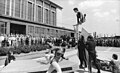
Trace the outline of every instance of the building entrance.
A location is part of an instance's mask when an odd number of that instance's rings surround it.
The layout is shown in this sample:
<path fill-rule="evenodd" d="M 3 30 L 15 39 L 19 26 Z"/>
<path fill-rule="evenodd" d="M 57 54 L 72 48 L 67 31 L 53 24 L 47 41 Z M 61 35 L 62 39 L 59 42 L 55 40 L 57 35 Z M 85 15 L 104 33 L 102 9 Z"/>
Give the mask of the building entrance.
<path fill-rule="evenodd" d="M 25 25 L 13 24 L 14 23 L 10 24 L 10 33 L 15 34 L 26 34 L 26 26 Z"/>
<path fill-rule="evenodd" d="M 71 32 L 71 37 L 75 37 L 73 32 L 72 34 Z"/>

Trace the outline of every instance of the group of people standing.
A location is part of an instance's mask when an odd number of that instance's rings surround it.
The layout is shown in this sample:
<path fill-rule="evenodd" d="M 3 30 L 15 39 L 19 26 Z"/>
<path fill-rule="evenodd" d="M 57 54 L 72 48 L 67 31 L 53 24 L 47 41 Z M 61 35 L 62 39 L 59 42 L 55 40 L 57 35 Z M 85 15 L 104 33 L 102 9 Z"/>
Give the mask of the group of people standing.
<path fill-rule="evenodd" d="M 99 38 L 96 38 L 96 40 L 97 46 L 101 46 L 110 47 L 120 47 L 120 37 L 103 37 Z"/>
<path fill-rule="evenodd" d="M 87 40 L 85 43 L 84 36 L 81 35 L 79 38 L 77 45 L 76 45 L 78 49 L 78 57 L 80 61 L 80 63 L 79 68 L 84 69 L 88 67 L 89 73 L 92 73 L 92 63 L 95 65 L 98 71 L 97 73 L 102 73 L 100 71 L 100 67 L 98 63 L 97 62 L 96 56 L 97 58 L 95 47 L 96 45 L 93 37 L 92 36 L 88 36 Z M 66 50 L 66 46 L 62 46 L 62 42 L 60 46 L 56 46 L 56 48 L 53 44 L 49 43 L 48 43 L 51 47 L 51 49 L 49 49 L 49 53 L 46 53 L 49 55 L 45 55 L 46 59 L 50 64 L 50 68 L 49 66 L 47 73 L 51 73 L 55 68 L 57 72 L 58 73 L 62 73 L 61 67 L 60 67 L 58 63 L 62 60 L 61 59 L 69 60 L 67 59 L 69 58 L 65 58 L 64 55 L 64 54 Z M 85 53 L 88 52 L 88 55 Z"/>
<path fill-rule="evenodd" d="M 83 68 L 81 69 L 87 68 L 88 65 L 88 69 L 89 73 L 92 73 L 92 65 L 94 65 L 98 71 L 97 72 L 97 73 L 101 73 L 100 69 L 102 66 L 99 61 L 98 61 L 96 57 L 97 57 L 96 50 L 95 51 L 96 43 L 93 37 L 92 36 L 88 36 L 87 39 L 87 40 L 85 43 L 84 36 L 81 35 L 78 41 L 78 55 L 80 62 L 79 68 Z M 108 60 L 110 67 L 111 65 L 112 70 L 111 68 L 112 72 L 113 73 L 120 73 L 120 63 L 118 59 L 118 55 L 117 54 L 113 54 L 112 57 L 112 58 L 109 62 Z"/>
<path fill-rule="evenodd" d="M 80 62 L 79 68 L 83 68 L 81 69 L 86 68 L 88 67 L 86 66 L 88 66 L 89 72 L 90 73 L 92 73 L 92 63 L 95 65 L 98 71 L 97 73 L 102 73 L 100 71 L 100 67 L 97 61 L 97 58 L 95 57 L 97 57 L 95 48 L 96 46 L 96 44 L 93 37 L 92 36 L 88 36 L 87 39 L 87 40 L 85 43 L 84 36 L 81 35 L 79 38 L 78 42 L 77 46 L 78 44 L 78 55 Z M 87 53 L 88 51 L 88 55 Z M 88 65 L 87 65 L 87 64 L 88 64 Z"/>
<path fill-rule="evenodd" d="M 82 68 L 87 68 L 88 65 L 89 73 L 92 73 L 92 63 L 94 63 L 98 71 L 97 73 L 102 73 L 100 71 L 100 67 L 98 63 L 97 62 L 96 56 L 97 58 L 95 47 L 96 45 L 94 39 L 91 35 L 87 37 L 87 42 L 85 42 L 84 36 L 81 35 L 78 41 L 77 40 L 77 45 L 76 45 L 78 49 L 78 55 L 80 62 L 80 63 L 79 67 Z M 64 58 L 65 49 L 64 51 L 65 47 L 65 45 L 63 49 L 63 47 L 55 48 L 52 50 L 51 51 L 52 55 L 50 54 L 49 53 L 49 58 L 47 60 L 49 59 L 50 60 L 49 63 L 50 61 L 50 66 L 47 72 L 47 73 L 51 73 L 55 67 L 56 71 L 57 69 L 57 73 L 62 73 L 61 69 L 58 63 L 61 57 L 62 58 L 67 60 L 69 59 Z M 76 14 L 77 18 L 77 23 L 79 24 L 83 24 L 81 23 L 85 22 L 85 18 L 86 14 L 82 15 L 83 14 L 79 12 L 77 8 L 75 8 L 73 9 L 75 13 L 78 13 Z M 88 54 L 86 57 L 86 50 L 88 53 Z M 87 60 L 87 56 L 88 56 L 88 60 Z M 53 49 L 53 46 L 52 47 Z M 88 64 L 87 62 L 88 61 Z"/>
<path fill-rule="evenodd" d="M 88 36 L 87 39 L 87 40 L 85 43 L 84 36 L 81 35 L 79 38 L 77 45 L 76 45 L 78 49 L 78 57 L 80 61 L 80 63 L 79 68 L 82 69 L 88 68 L 89 73 L 92 73 L 92 65 L 93 63 L 96 67 L 98 71 L 97 72 L 97 73 L 101 73 L 100 71 L 100 67 L 98 61 L 97 63 L 97 58 L 95 57 L 97 57 L 95 48 L 96 44 L 93 37 L 92 36 Z M 64 57 L 64 53 L 66 52 L 66 48 L 68 48 L 64 45 L 61 45 L 64 43 L 60 43 L 62 44 L 59 46 L 54 46 L 51 42 L 47 42 L 49 46 L 51 46 L 50 50 L 49 48 L 45 55 L 46 61 L 47 61 L 46 65 L 47 64 L 49 63 L 50 65 L 46 73 L 51 73 L 55 70 L 54 69 L 58 72 L 56 73 L 62 73 L 61 66 L 60 68 L 59 62 L 63 60 L 63 59 L 68 60 L 69 60 L 68 58 Z M 15 60 L 15 58 L 12 52 L 10 52 L 12 51 L 8 52 L 8 55 L 5 62 L 5 66 L 9 63 L 10 63 L 11 60 Z M 113 59 L 111 62 L 113 66 L 113 71 L 116 71 L 116 66 L 119 65 L 117 61 L 118 57 L 115 53 L 113 56 L 114 61 Z M 118 72 L 111 72 L 114 73 L 120 73 Z"/>
<path fill-rule="evenodd" d="M 74 38 L 73 38 L 69 36 L 65 35 L 62 37 L 51 37 L 53 36 L 49 37 L 44 37 L 42 36 L 40 37 L 28 35 L 18 34 L 9 34 L 11 35 L 4 34 L 0 34 L 0 47 L 17 47 L 23 45 L 23 46 L 28 45 L 29 46 L 33 45 L 46 44 L 46 42 L 50 41 L 50 42 L 54 43 L 54 44 L 59 46 L 62 41 L 65 41 L 67 44 L 72 45 L 74 41 Z"/>
<path fill-rule="evenodd" d="M 6 47 L 13 46 L 26 45 L 31 45 L 39 43 L 41 41 L 40 38 L 31 36 L 30 35 L 16 34 L 12 34 L 8 35 L 4 34 L 1 34 L 0 37 L 0 47 Z"/>
<path fill-rule="evenodd" d="M 87 63 L 86 50 L 88 53 L 88 59 L 89 57 L 88 61 L 88 65 L 89 73 L 92 73 L 92 61 L 94 63 L 98 71 L 97 73 L 101 73 L 100 70 L 100 68 L 98 64 L 97 65 L 96 52 L 95 48 L 96 44 L 92 36 L 91 35 L 87 37 L 87 42 L 85 42 L 84 36 L 80 35 L 77 45 L 78 49 L 78 56 L 80 60 L 80 66 L 79 67 L 81 68 L 86 68 L 87 67 Z M 72 10 L 76 13 L 77 21 L 77 25 L 82 25 L 82 23 L 84 23 L 86 21 L 85 16 L 86 18 L 86 14 L 82 14 L 78 9 L 79 8 L 75 8 Z M 84 67 L 83 66 L 84 63 Z"/>
<path fill-rule="evenodd" d="M 77 44 L 78 51 L 78 55 L 80 62 L 79 68 L 86 68 L 88 66 L 89 73 L 92 73 L 92 64 L 94 64 L 94 65 L 98 71 L 97 72 L 97 73 L 101 73 L 100 68 L 100 66 L 99 61 L 98 63 L 96 56 L 97 58 L 96 50 L 95 49 L 96 45 L 96 41 L 95 40 L 91 35 L 87 37 L 87 41 L 85 43 L 84 36 L 80 35 L 80 37 Z M 72 10 L 76 13 L 77 21 L 77 25 L 75 26 L 81 25 L 86 21 L 85 16 L 86 18 L 86 14 L 82 14 L 78 9 L 79 8 L 75 8 Z M 117 40 L 113 40 L 112 42 L 107 40 L 106 42 L 107 42 L 107 46 L 108 45 L 111 45 L 112 44 L 117 47 L 119 43 L 118 40 L 119 42 L 118 38 Z M 113 69 L 112 73 L 120 73 L 120 72 L 118 72 L 117 64 L 119 64 L 115 62 L 117 61 L 113 61 L 116 63 L 113 63 L 113 67 L 112 71 Z M 116 60 L 117 60 L 117 55 L 115 55 L 117 54 L 113 55 L 113 59 Z M 103 43 L 104 44 L 106 44 L 106 43 L 104 43 L 106 41 L 103 41 Z M 98 42 L 97 40 L 97 44 L 98 46 Z M 102 43 L 101 40 L 100 42 Z M 120 66 L 119 69 L 120 71 Z M 117 70 L 114 70 L 115 69 Z"/>

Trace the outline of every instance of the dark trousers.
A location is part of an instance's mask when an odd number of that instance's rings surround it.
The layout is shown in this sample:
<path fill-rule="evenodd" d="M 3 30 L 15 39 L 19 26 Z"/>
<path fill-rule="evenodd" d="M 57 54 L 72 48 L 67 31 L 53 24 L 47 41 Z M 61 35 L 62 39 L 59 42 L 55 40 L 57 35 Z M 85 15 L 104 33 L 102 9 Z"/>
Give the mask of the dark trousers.
<path fill-rule="evenodd" d="M 89 53 L 89 57 L 88 66 L 90 73 L 92 73 L 92 61 L 93 63 L 97 69 L 98 71 L 98 73 L 100 73 L 100 67 L 98 63 L 96 58 L 96 54 Z"/>
<path fill-rule="evenodd" d="M 85 66 L 83 67 L 87 67 L 86 59 L 86 55 L 85 50 L 79 50 L 79 55 L 80 65 L 82 68 L 84 63 Z"/>
<path fill-rule="evenodd" d="M 8 56 L 5 60 L 5 65 L 4 63 L 5 66 L 9 64 L 11 61 L 11 60 L 15 60 L 16 59 L 15 56 L 11 55 L 12 56 Z"/>

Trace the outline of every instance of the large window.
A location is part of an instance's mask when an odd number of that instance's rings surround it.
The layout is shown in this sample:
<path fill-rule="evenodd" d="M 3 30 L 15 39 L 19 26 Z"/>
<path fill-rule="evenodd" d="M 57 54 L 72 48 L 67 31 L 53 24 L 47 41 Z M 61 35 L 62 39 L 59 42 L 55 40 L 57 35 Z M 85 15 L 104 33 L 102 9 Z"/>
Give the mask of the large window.
<path fill-rule="evenodd" d="M 10 0 L 6 0 L 7 2 L 6 14 L 7 15 L 11 14 L 10 13 Z"/>
<path fill-rule="evenodd" d="M 28 19 L 31 20 L 32 20 L 32 3 L 30 2 L 28 2 Z"/>
<path fill-rule="evenodd" d="M 55 27 L 56 23 L 56 8 L 52 6 L 51 7 L 51 25 L 54 25 Z"/>
<path fill-rule="evenodd" d="M 34 20 L 34 4 L 32 2 L 28 2 L 28 20 Z"/>
<path fill-rule="evenodd" d="M 41 19 L 43 19 L 42 15 L 43 17 L 42 12 L 43 11 L 41 6 L 37 6 L 36 13 L 37 11 L 36 16 L 36 18 L 38 22 L 42 22 L 43 20 Z"/>
<path fill-rule="evenodd" d="M 15 0 L 15 15 L 16 17 L 20 17 L 20 12 L 21 0 Z"/>
<path fill-rule="evenodd" d="M 36 0 L 36 21 L 41 22 L 43 22 L 43 1 L 41 0 Z"/>
<path fill-rule="evenodd" d="M 14 4 L 15 0 L 12 0 L 11 7 L 11 16 L 15 15 L 14 14 Z"/>
<path fill-rule="evenodd" d="M 0 0 L 0 14 L 5 14 L 5 1 L 7 0 Z"/>
<path fill-rule="evenodd" d="M 44 23 L 49 24 L 49 19 L 50 15 L 49 11 L 50 9 L 50 5 L 48 3 L 44 3 Z"/>
<path fill-rule="evenodd" d="M 35 33 L 38 34 L 39 34 L 39 28 L 41 27 L 35 27 Z"/>
<path fill-rule="evenodd" d="M 41 27 L 41 34 L 45 34 L 45 28 L 43 27 Z"/>
<path fill-rule="evenodd" d="M 54 35 L 54 29 L 51 29 L 51 35 Z"/>
<path fill-rule="evenodd" d="M 34 33 L 34 26 L 28 26 L 28 33 Z"/>
<path fill-rule="evenodd" d="M 34 22 L 34 13 L 35 7 L 34 9 L 35 5 L 36 4 L 33 4 L 32 9 L 32 19 Z"/>
<path fill-rule="evenodd" d="M 42 33 L 42 29 L 43 28 L 39 27 L 39 35 L 43 34 Z"/>
<path fill-rule="evenodd" d="M 49 24 L 51 24 L 51 10 L 49 10 Z"/>
<path fill-rule="evenodd" d="M 41 34 L 44 34 L 44 29 L 45 28 L 41 27 Z"/>
<path fill-rule="evenodd" d="M 6 34 L 6 32 L 7 28 L 6 30 L 7 24 L 4 22 L 0 22 L 0 34 Z"/>
<path fill-rule="evenodd" d="M 44 14 L 44 21 L 47 25 L 49 21 L 49 13 L 48 9 L 45 9 Z"/>
<path fill-rule="evenodd" d="M 53 20 L 54 18 L 53 25 L 56 26 L 56 13 L 54 13 Z"/>
<path fill-rule="evenodd" d="M 27 12 L 26 7 L 27 6 L 25 2 L 27 1 L 23 0 L 22 0 L 21 13 L 21 18 L 26 18 L 26 10 Z"/>
<path fill-rule="evenodd" d="M 56 13 L 54 12 L 52 12 L 51 17 L 51 23 L 52 25 L 56 25 Z"/>

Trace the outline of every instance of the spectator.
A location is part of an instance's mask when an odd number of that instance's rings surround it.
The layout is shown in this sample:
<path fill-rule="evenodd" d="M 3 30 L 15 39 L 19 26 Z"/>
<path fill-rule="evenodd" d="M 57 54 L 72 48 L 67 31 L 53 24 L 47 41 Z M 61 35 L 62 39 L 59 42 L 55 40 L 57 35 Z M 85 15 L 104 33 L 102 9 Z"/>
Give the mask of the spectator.
<path fill-rule="evenodd" d="M 6 36 L 5 38 L 2 42 L 2 47 L 8 47 L 9 45 L 8 38 Z"/>
<path fill-rule="evenodd" d="M 0 48 L 2 46 L 2 42 L 5 38 L 3 34 L 1 34 L 0 39 Z"/>
<path fill-rule="evenodd" d="M 26 45 L 29 45 L 29 37 L 27 36 L 25 41 Z"/>
<path fill-rule="evenodd" d="M 118 55 L 117 54 L 113 54 L 112 56 L 113 60 L 112 59 L 110 63 L 112 64 L 112 73 L 120 73 L 120 61 L 118 61 Z"/>
<path fill-rule="evenodd" d="M 92 36 L 88 36 L 87 39 L 86 45 L 89 57 L 88 65 L 89 73 L 92 73 L 92 60 L 93 62 L 96 67 L 98 71 L 97 73 L 101 73 L 100 70 L 100 68 L 98 64 L 97 65 L 96 52 L 95 48 L 96 44 Z"/>
<path fill-rule="evenodd" d="M 7 54 L 7 56 L 5 62 L 5 66 L 9 64 L 11 61 L 12 63 L 12 59 L 14 62 L 16 58 L 15 57 L 13 54 L 13 53 L 10 49 Z"/>
<path fill-rule="evenodd" d="M 79 38 L 78 43 L 78 54 L 80 62 L 80 64 L 79 68 L 81 68 L 87 67 L 86 58 L 85 45 L 84 35 L 83 37 L 82 34 Z M 83 66 L 83 64 L 85 64 L 84 67 Z"/>

